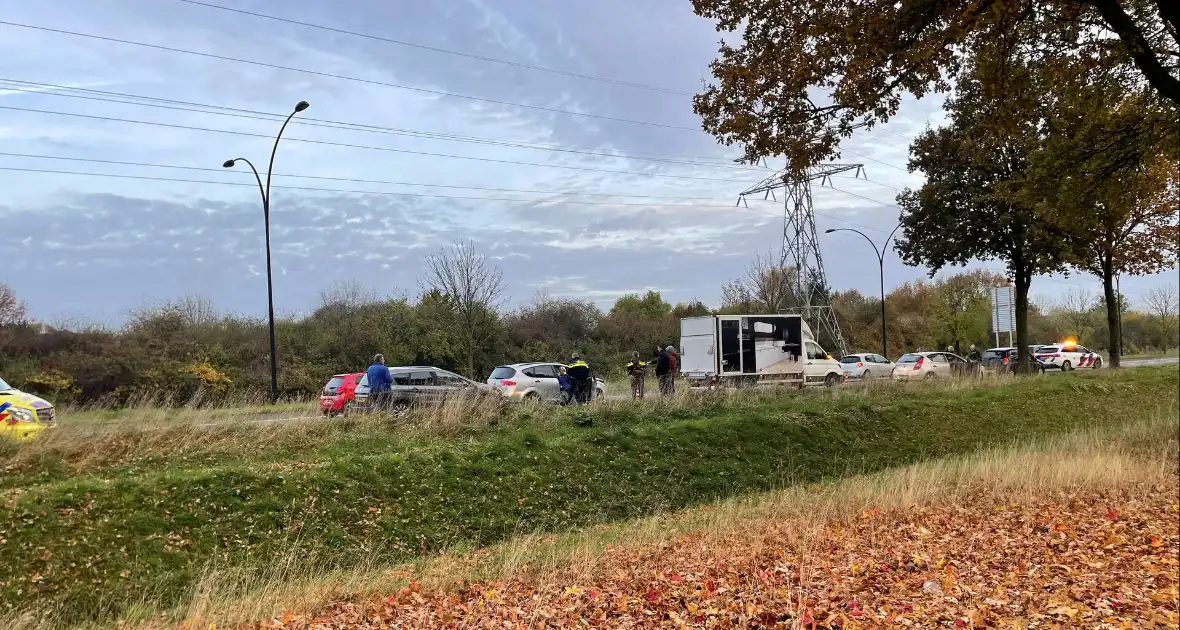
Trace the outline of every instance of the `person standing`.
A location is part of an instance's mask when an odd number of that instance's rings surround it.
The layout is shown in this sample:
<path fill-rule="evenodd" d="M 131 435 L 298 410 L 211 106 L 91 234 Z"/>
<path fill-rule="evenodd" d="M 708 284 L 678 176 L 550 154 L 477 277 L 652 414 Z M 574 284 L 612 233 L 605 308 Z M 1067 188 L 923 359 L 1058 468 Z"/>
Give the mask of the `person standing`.
<path fill-rule="evenodd" d="M 631 357 L 631 361 L 626 364 L 626 369 L 630 382 L 631 392 L 633 399 L 642 399 L 644 395 L 645 375 L 647 364 L 639 359 L 639 351 L 633 351 Z"/>
<path fill-rule="evenodd" d="M 385 359 L 382 354 L 376 354 L 372 364 L 366 371 L 366 376 L 370 390 L 369 398 L 371 407 L 378 409 L 382 409 L 390 404 L 391 390 L 393 382 L 391 371 L 385 364 Z"/>
<path fill-rule="evenodd" d="M 673 382 L 671 372 L 671 357 L 667 349 L 660 351 L 656 360 L 656 374 L 658 381 L 661 395 L 668 395 L 672 393 L 671 386 Z"/>
<path fill-rule="evenodd" d="M 675 383 L 679 370 L 679 357 L 675 347 L 670 345 L 665 348 L 665 350 L 669 356 L 669 377 L 670 381 L 668 387 L 670 393 L 675 393 Z"/>
<path fill-rule="evenodd" d="M 561 365 L 558 370 L 558 378 L 559 386 L 562 392 L 560 402 L 563 406 L 568 405 L 573 401 L 573 395 L 574 391 L 572 381 L 567 372 L 567 367 Z"/>
<path fill-rule="evenodd" d="M 573 388 L 574 398 L 578 404 L 586 404 L 590 402 L 592 385 L 592 373 L 589 364 L 582 359 L 578 353 L 573 353 L 571 357 L 571 363 L 567 368 L 567 372 L 571 380 Z"/>

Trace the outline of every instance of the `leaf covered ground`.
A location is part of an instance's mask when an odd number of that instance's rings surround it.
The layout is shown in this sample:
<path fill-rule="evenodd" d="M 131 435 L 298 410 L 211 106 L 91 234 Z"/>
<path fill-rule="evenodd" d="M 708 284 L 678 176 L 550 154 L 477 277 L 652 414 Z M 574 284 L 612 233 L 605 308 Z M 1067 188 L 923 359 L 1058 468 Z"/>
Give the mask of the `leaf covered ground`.
<path fill-rule="evenodd" d="M 1179 484 L 1173 481 L 1112 490 L 1052 494 L 1024 504 L 999 504 L 985 490 L 945 504 L 901 510 L 869 510 L 851 518 L 799 522 L 792 520 L 735 523 L 727 529 L 684 536 L 658 546 L 637 549 L 607 548 L 593 566 L 569 567 L 544 578 L 492 583 L 458 583 L 445 591 L 431 592 L 411 581 L 407 587 L 378 601 L 339 603 L 310 616 L 285 615 L 250 627 L 297 630 L 405 628 L 876 628 L 932 627 L 963 628 L 1174 628 L 1178 627 Z"/>

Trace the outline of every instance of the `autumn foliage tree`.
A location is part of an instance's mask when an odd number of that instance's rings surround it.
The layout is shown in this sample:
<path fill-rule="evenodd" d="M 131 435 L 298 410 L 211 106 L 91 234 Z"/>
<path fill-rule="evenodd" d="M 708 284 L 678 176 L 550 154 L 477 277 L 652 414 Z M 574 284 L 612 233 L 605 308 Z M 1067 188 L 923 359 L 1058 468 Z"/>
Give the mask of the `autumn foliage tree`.
<path fill-rule="evenodd" d="M 950 90 L 958 73 L 982 57 L 993 56 L 998 41 L 1032 64 L 1060 58 L 1112 63 L 1136 73 L 1164 98 L 1180 105 L 1180 4 L 1174 0 L 847 0 L 692 0 L 696 14 L 716 21 L 718 31 L 741 31 L 740 45 L 722 41 L 711 71 L 715 80 L 693 99 L 705 130 L 727 145 L 741 145 L 746 162 L 786 154 L 791 165 L 801 169 L 838 155 L 838 143 L 860 125 L 883 123 L 896 114 L 905 93 L 917 97 Z M 826 101 L 816 102 L 816 92 L 826 93 Z"/>
<path fill-rule="evenodd" d="M 933 273 L 949 265 L 963 265 L 974 259 L 997 259 L 1004 262 L 1015 289 L 1015 324 L 1020 365 L 1027 366 L 1029 288 L 1034 275 L 1053 272 L 1063 268 L 1068 252 L 1054 213 L 1031 202 L 1025 191 L 1030 164 L 1041 148 L 1039 74 L 1021 59 L 1003 54 L 981 58 L 958 77 L 956 94 L 944 105 L 951 121 L 946 126 L 920 134 L 911 146 L 910 169 L 922 172 L 927 182 L 918 190 L 905 189 L 897 198 L 902 208 L 902 237 L 895 246 L 906 264 L 928 266 Z"/>

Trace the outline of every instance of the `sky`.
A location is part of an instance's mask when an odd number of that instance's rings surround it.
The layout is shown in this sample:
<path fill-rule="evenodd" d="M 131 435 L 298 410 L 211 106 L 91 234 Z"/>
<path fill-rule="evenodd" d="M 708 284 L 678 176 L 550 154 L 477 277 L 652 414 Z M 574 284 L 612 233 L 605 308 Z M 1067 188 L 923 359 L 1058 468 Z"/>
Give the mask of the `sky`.
<path fill-rule="evenodd" d="M 53 0 L 46 2 L 0 2 L 0 120 L 0 235 L 6 240 L 0 275 L 39 321 L 117 325 L 135 309 L 187 296 L 206 297 L 221 309 L 252 316 L 266 313 L 264 229 L 259 190 L 248 167 L 221 168 L 228 158 L 246 157 L 265 175 L 274 135 L 297 101 L 312 104 L 288 125 L 275 158 L 270 218 L 276 311 L 287 315 L 310 312 L 323 292 L 353 282 L 379 295 L 417 294 L 425 255 L 468 239 L 503 271 L 510 308 L 540 295 L 590 299 L 606 308 L 623 293 L 659 290 L 667 300 L 718 303 L 721 283 L 739 276 L 756 255 L 782 250 L 782 197 L 735 206 L 738 194 L 770 171 L 732 163 L 734 153 L 701 131 L 690 98 L 705 83 L 720 35 L 683 0 L 567 0 L 312 1 L 208 0 L 222 9 L 181 0 Z M 893 121 L 845 141 L 841 163 L 864 164 L 864 179 L 854 179 L 851 172 L 812 192 L 829 285 L 877 294 L 876 256 L 859 235 L 825 228 L 856 228 L 881 244 L 898 220 L 895 194 L 922 179 L 906 171 L 906 146 L 916 133 L 942 119 L 939 100 L 907 101 Z M 1101 294 L 1097 279 L 1077 275 L 1035 279 L 1032 294 L 1048 301 L 1069 290 Z M 925 277 L 926 269 L 905 267 L 891 251 L 885 261 L 886 288 Z M 1176 272 L 1123 280 L 1122 289 L 1132 301 L 1176 276 Z"/>

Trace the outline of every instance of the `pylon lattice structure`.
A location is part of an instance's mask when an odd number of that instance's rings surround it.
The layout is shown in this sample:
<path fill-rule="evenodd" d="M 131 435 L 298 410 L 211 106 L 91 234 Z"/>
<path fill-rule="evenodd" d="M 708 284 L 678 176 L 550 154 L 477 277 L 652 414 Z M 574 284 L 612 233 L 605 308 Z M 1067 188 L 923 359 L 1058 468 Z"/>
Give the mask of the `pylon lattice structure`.
<path fill-rule="evenodd" d="M 825 164 L 811 167 L 800 173 L 785 168 L 739 194 L 739 202 L 745 203 L 748 196 L 762 193 L 765 199 L 773 198 L 775 189 L 785 188 L 783 235 L 783 244 L 780 262 L 781 268 L 794 270 L 792 291 L 798 301 L 796 309 L 817 333 L 825 333 L 833 342 L 841 355 L 847 354 L 847 348 L 832 306 L 815 225 L 811 182 L 818 181 L 821 186 L 830 184 L 830 178 L 837 174 L 854 170 L 857 177 L 863 176 L 863 164 Z"/>

